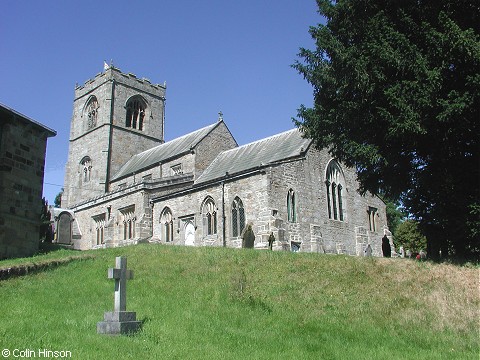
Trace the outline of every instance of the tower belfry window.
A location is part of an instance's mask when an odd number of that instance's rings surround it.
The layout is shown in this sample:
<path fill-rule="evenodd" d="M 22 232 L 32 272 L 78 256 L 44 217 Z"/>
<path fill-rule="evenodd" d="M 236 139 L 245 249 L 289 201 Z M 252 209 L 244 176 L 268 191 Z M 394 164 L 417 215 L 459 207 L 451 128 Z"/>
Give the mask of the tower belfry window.
<path fill-rule="evenodd" d="M 146 106 L 143 100 L 139 97 L 134 97 L 127 102 L 126 108 L 127 112 L 126 113 L 126 127 L 135 129 L 139 130 L 143 130 L 144 126 L 144 122 Z"/>

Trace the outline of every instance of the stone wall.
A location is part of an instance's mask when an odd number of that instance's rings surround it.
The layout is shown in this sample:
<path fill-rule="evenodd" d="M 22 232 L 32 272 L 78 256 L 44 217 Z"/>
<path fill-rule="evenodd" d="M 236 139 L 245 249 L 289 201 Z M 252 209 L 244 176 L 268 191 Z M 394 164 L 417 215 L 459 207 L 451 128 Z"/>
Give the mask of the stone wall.
<path fill-rule="evenodd" d="M 220 121 L 216 127 L 198 144 L 195 150 L 195 178 L 198 178 L 203 172 L 221 152 L 234 148 L 238 146 L 232 135 L 223 121 Z"/>
<path fill-rule="evenodd" d="M 39 242 L 39 220 L 42 203 L 42 193 L 47 137 L 56 135 L 53 131 L 47 130 L 37 123 L 29 120 L 14 112 L 1 107 L 0 112 L 0 197 L 1 201 L 0 206 L 0 258 L 27 256 L 34 254 L 38 250 Z"/>
<path fill-rule="evenodd" d="M 105 183 L 110 178 L 134 155 L 162 143 L 164 139 L 164 118 L 165 86 L 152 84 L 146 79 L 138 79 L 134 74 L 125 74 L 114 68 L 110 68 L 106 72 L 99 74 L 94 78 L 86 81 L 84 85 L 76 87 L 70 131 L 69 155 L 65 171 L 65 188 L 62 198 L 62 207 L 70 207 L 94 194 L 96 195 L 111 190 Z M 140 96 L 147 105 L 145 112 L 143 130 L 126 127 L 126 105 L 131 96 Z M 87 156 L 91 159 L 92 172 L 88 181 L 82 181 L 83 166 L 80 162 Z M 93 125 L 89 122 L 88 105 L 93 98 L 97 99 L 96 120 Z"/>
<path fill-rule="evenodd" d="M 266 249 L 271 233 L 275 238 L 273 250 L 290 250 L 298 245 L 299 251 L 357 255 L 363 255 L 366 245 L 371 244 L 374 256 L 381 256 L 381 239 L 385 233 L 389 234 L 386 223 L 385 204 L 378 198 L 370 195 L 362 196 L 356 191 L 358 184 L 355 179 L 355 173 L 350 169 L 344 168 L 343 221 L 330 219 L 328 213 L 325 179 L 326 167 L 331 159 L 326 151 L 321 152 L 311 148 L 300 158 L 271 166 L 251 174 L 233 178 L 224 177 L 223 181 L 206 187 L 194 188 L 183 193 L 154 200 L 153 221 L 153 241 L 164 242 L 164 224 L 160 223 L 161 214 L 167 206 L 171 210 L 173 219 L 173 244 L 185 245 L 186 226 L 190 223 L 195 224 L 195 246 L 213 245 L 218 246 L 241 247 L 242 241 L 241 236 L 232 237 L 232 204 L 235 197 L 239 197 L 243 203 L 247 224 L 251 224 L 255 234 L 255 248 Z M 201 205 L 207 197 L 211 197 L 215 203 L 217 211 L 217 233 L 213 235 L 206 235 Z M 295 193 L 295 221 L 289 221 L 287 211 L 287 195 L 291 188 Z M 369 221 L 367 211 L 369 207 L 377 208 L 375 231 L 369 229 Z M 223 238 L 223 229 L 225 225 L 225 242 Z M 225 222 L 222 220 L 225 212 Z"/>

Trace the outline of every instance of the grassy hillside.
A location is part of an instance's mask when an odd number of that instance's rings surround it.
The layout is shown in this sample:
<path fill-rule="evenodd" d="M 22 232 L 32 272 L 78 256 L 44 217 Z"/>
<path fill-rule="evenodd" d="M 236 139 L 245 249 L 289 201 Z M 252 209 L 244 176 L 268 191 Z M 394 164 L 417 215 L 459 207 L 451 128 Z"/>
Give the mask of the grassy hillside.
<path fill-rule="evenodd" d="M 0 281 L 0 340 L 2 349 L 48 349 L 54 351 L 69 350 L 75 359 L 155 359 L 477 359 L 479 355 L 479 269 L 422 263 L 401 259 L 384 259 L 215 248 L 194 248 L 152 245 L 140 245 L 132 247 L 92 251 L 93 259 L 78 260 L 52 270 Z M 96 334 L 96 322 L 103 320 L 103 312 L 113 310 L 113 280 L 107 280 L 107 268 L 115 266 L 115 256 L 128 256 L 128 267 L 134 270 L 135 278 L 127 284 L 127 310 L 137 311 L 137 318 L 144 321 L 143 330 L 133 336 L 109 336 Z M 57 256 L 71 256 L 71 252 L 59 252 Z"/>

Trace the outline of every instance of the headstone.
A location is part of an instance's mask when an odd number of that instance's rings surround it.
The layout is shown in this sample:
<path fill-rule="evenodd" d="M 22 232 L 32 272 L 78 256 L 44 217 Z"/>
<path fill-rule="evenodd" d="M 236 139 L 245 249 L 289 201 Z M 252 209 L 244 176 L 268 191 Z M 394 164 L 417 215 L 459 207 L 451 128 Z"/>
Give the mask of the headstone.
<path fill-rule="evenodd" d="M 141 322 L 136 320 L 136 312 L 126 311 L 126 289 L 127 279 L 133 279 L 133 271 L 127 269 L 127 257 L 116 257 L 116 268 L 108 268 L 108 278 L 115 280 L 114 307 L 114 312 L 105 312 L 104 317 L 104 321 L 97 323 L 97 333 L 114 335 L 121 334 L 125 334 L 135 332 L 140 328 Z"/>
<path fill-rule="evenodd" d="M 405 257 L 405 253 L 403 245 L 402 247 L 401 245 L 399 250 L 400 254 L 400 257 L 403 258 Z"/>
<path fill-rule="evenodd" d="M 372 255 L 372 248 L 370 244 L 368 244 L 365 250 L 365 257 L 371 257 Z"/>

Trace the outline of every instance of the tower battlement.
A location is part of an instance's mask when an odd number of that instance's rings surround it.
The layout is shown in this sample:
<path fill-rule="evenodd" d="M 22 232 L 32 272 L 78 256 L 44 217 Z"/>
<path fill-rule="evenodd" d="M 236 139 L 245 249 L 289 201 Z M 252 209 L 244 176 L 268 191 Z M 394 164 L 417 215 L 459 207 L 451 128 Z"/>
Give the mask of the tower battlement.
<path fill-rule="evenodd" d="M 134 73 L 125 73 L 115 67 L 111 66 L 103 72 L 99 73 L 94 77 L 87 80 L 83 84 L 79 85 L 78 82 L 75 86 L 75 99 L 79 98 L 88 94 L 106 82 L 114 80 L 125 85 L 132 87 L 160 98 L 165 98 L 166 82 L 163 84 L 153 84 L 148 78 L 138 78 Z"/>

